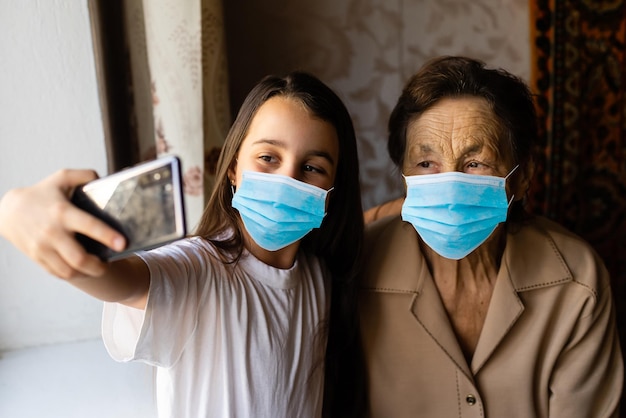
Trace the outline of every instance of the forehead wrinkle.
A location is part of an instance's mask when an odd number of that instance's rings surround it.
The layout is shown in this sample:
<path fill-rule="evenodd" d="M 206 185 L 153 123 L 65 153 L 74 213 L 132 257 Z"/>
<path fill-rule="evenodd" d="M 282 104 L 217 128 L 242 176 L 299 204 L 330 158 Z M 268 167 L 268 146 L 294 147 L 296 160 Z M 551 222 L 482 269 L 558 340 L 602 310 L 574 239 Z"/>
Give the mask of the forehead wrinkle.
<path fill-rule="evenodd" d="M 499 136 L 496 133 L 497 129 L 497 125 L 495 120 L 491 117 L 483 114 L 479 110 L 478 113 L 474 112 L 469 114 L 465 112 L 458 116 L 454 115 L 452 118 L 451 136 L 457 136 L 468 140 L 472 139 L 482 142 L 486 140 L 495 139 Z"/>
<path fill-rule="evenodd" d="M 473 100 L 457 102 L 449 116 L 451 120 L 451 143 L 457 142 L 457 150 L 460 156 L 468 156 L 478 154 L 482 152 L 484 148 L 490 150 L 498 155 L 500 131 L 499 124 L 488 103 L 481 99 L 475 99 Z"/>
<path fill-rule="evenodd" d="M 410 123 L 407 135 L 407 147 L 410 152 L 420 152 L 425 154 L 433 152 L 445 140 L 445 129 L 438 129 L 431 124 L 433 123 L 427 123 L 423 126 L 419 123 L 420 119 L 416 119 Z"/>
<path fill-rule="evenodd" d="M 411 139 L 408 144 L 410 154 L 420 153 L 425 154 L 438 150 L 454 158 L 466 157 L 482 153 L 486 149 L 490 151 L 494 158 L 499 158 L 501 153 L 500 146 L 502 129 L 487 103 L 480 99 L 452 99 L 453 103 L 442 101 L 409 123 L 409 132 Z"/>
<path fill-rule="evenodd" d="M 481 148 L 475 152 L 479 152 L 483 149 L 489 150 L 495 159 L 499 159 L 502 155 L 504 143 L 502 139 L 503 131 L 497 120 L 493 118 L 485 118 L 477 116 L 476 119 L 478 121 L 474 127 L 475 132 L 472 133 L 474 139 L 477 145 L 481 144 Z"/>

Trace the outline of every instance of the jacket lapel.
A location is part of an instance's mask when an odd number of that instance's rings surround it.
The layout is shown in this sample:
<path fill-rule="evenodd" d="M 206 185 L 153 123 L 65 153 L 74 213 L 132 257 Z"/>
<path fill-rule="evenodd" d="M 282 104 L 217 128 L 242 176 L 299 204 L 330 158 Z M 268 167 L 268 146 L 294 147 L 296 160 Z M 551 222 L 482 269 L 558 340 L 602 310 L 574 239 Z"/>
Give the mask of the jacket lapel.
<path fill-rule="evenodd" d="M 507 244 L 502 259 L 501 265 L 487 315 L 479 341 L 472 360 L 472 371 L 475 375 L 485 363 L 501 341 L 524 311 L 524 305 L 518 294 L 521 292 L 559 284 L 572 280 L 571 273 L 567 267 L 552 238 L 540 225 L 534 225 L 522 228 L 518 233 L 509 233 L 507 237 Z M 536 260 L 543 260 L 539 264 Z"/>
<path fill-rule="evenodd" d="M 476 374 L 488 359 L 499 343 L 513 326 L 515 322 L 521 315 L 524 309 L 523 303 L 518 296 L 512 283 L 507 270 L 504 265 L 500 268 L 485 321 L 472 361 L 472 373 Z"/>
<path fill-rule="evenodd" d="M 412 225 L 403 221 L 398 217 L 390 221 L 376 224 L 369 228 L 366 250 L 366 256 L 375 267 L 365 272 L 364 287 L 379 292 L 404 293 L 411 293 L 415 295 L 406 309 L 407 314 L 424 330 L 468 378 L 472 379 L 470 371 L 449 321 L 443 304 L 419 247 L 419 240 L 416 232 Z M 416 346 L 420 343 L 421 334 L 414 335 Z"/>
<path fill-rule="evenodd" d="M 543 287 L 556 285 L 572 280 L 571 274 L 553 240 L 541 225 L 541 221 L 533 222 L 516 233 L 508 235 L 500 269 L 483 329 L 472 360 L 472 370 L 468 366 L 453 331 L 443 304 L 419 247 L 417 234 L 412 226 L 398 218 L 378 223 L 369 229 L 366 244 L 366 257 L 371 258 L 376 269 L 365 272 L 363 287 L 378 292 L 413 293 L 407 312 L 426 332 L 466 376 L 470 379 L 481 369 L 495 349 L 525 310 L 518 293 Z M 416 345 L 420 336 L 415 334 Z M 539 258 L 543 263 L 536 263 Z"/>
<path fill-rule="evenodd" d="M 448 316 L 430 273 L 426 267 L 426 263 L 422 261 L 422 271 L 419 277 L 425 277 L 419 292 L 410 309 L 414 317 L 417 321 L 457 367 L 471 380 L 473 380 L 469 367 L 466 361 L 448 318 Z"/>

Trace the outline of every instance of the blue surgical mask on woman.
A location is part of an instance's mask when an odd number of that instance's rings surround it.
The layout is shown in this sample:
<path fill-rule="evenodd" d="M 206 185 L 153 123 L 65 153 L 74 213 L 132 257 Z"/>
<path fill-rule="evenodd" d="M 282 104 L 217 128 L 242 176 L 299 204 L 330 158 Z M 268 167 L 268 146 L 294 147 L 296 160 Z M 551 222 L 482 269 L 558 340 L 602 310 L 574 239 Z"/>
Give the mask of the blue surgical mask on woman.
<path fill-rule="evenodd" d="M 402 208 L 402 219 L 412 224 L 424 242 L 437 253 L 446 258 L 457 260 L 465 257 L 487 240 L 499 223 L 506 221 L 510 201 L 507 198 L 505 186 L 507 177 L 517 168 L 517 166 L 505 177 L 475 175 L 459 172 L 449 172 L 434 174 L 406 176 L 407 195 Z"/>
<path fill-rule="evenodd" d="M 275 251 L 283 248 L 301 239 L 314 228 L 319 228 L 325 215 L 327 190 L 299 181 L 288 176 L 249 171 L 243 171 L 242 180 L 235 193 L 232 200 L 232 206 L 238 210 L 247 231 L 255 242 L 261 247 L 269 251 Z"/>

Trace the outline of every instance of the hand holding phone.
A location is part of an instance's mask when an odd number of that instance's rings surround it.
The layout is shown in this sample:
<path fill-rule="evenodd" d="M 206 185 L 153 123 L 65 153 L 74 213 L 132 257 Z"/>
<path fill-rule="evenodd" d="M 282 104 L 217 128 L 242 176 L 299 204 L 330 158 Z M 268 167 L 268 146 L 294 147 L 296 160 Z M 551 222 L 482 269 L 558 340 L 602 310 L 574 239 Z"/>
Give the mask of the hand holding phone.
<path fill-rule="evenodd" d="M 117 252 L 82 234 L 76 234 L 77 239 L 87 251 L 98 256 L 105 261 L 121 258 L 139 250 L 150 249 L 184 237 L 186 232 L 180 161 L 176 156 L 168 156 L 140 164 L 88 183 L 75 189 L 71 198 L 72 203 L 102 220 L 125 236 L 127 243 L 126 250 Z"/>

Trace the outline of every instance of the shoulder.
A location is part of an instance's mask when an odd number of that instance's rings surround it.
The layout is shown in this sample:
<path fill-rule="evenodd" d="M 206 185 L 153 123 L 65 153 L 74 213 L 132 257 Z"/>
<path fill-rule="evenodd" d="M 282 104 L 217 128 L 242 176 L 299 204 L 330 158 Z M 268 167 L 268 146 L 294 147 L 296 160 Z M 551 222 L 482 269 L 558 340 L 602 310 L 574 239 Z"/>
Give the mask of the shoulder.
<path fill-rule="evenodd" d="M 202 257 L 209 254 L 216 254 L 216 249 L 210 242 L 200 237 L 189 237 L 165 245 L 154 249 L 137 253 L 143 258 L 155 258 L 157 259 L 172 258 Z"/>
<path fill-rule="evenodd" d="M 368 225 L 365 233 L 364 256 L 364 265 L 361 283 L 362 287 L 392 292 L 413 292 L 420 285 L 416 280 L 416 275 L 423 270 L 423 260 L 416 231 L 410 223 L 405 222 L 398 216 L 382 218 Z"/>
<path fill-rule="evenodd" d="M 208 241 L 200 237 L 189 237 L 163 246 L 152 250 L 141 252 L 137 254 L 148 266 L 151 272 L 152 277 L 159 273 L 169 276 L 175 275 L 187 277 L 191 277 L 201 275 L 206 275 L 209 271 L 224 265 L 219 259 L 217 249 Z"/>
<path fill-rule="evenodd" d="M 366 253 L 377 248 L 386 247 L 388 243 L 393 242 L 397 239 L 411 239 L 416 237 L 416 233 L 411 224 L 403 221 L 400 216 L 388 216 L 390 217 L 385 217 L 368 224 L 365 229 L 365 249 Z"/>
<path fill-rule="evenodd" d="M 608 286 L 608 275 L 603 261 L 599 255 L 591 245 L 584 239 L 560 225 L 554 222 L 544 218 L 540 218 L 538 222 L 551 237 L 573 275 L 574 280 L 580 284 L 589 286 L 596 285 L 602 287 Z M 588 281 L 588 279 L 598 277 L 599 281 L 597 283 Z"/>
<path fill-rule="evenodd" d="M 535 217 L 518 232 L 511 235 L 509 239 L 510 248 L 509 259 L 517 259 L 517 262 L 512 263 L 517 271 L 525 271 L 528 280 L 544 280 L 546 285 L 552 282 L 570 281 L 583 287 L 598 297 L 597 293 L 609 287 L 609 277 L 603 261 L 589 243 L 576 234 L 555 222 L 543 217 Z M 536 279 L 531 278 L 534 274 Z"/>
<path fill-rule="evenodd" d="M 566 264 L 572 272 L 583 272 L 590 267 L 604 269 L 604 264 L 595 250 L 588 242 L 578 235 L 559 224 L 546 218 L 538 217 L 535 221 L 535 227 L 543 231 L 550 239 L 563 258 Z M 574 277 L 577 279 L 583 277 Z"/>
<path fill-rule="evenodd" d="M 364 212 L 364 219 L 366 223 L 370 223 L 386 217 L 392 217 L 401 213 L 402 206 L 404 202 L 404 196 L 396 199 L 382 203 L 369 209 Z"/>
<path fill-rule="evenodd" d="M 314 254 L 303 251 L 299 251 L 297 258 L 297 264 L 299 268 L 308 271 L 310 271 L 315 274 L 329 275 L 330 272 L 326 264 L 322 258 Z"/>

